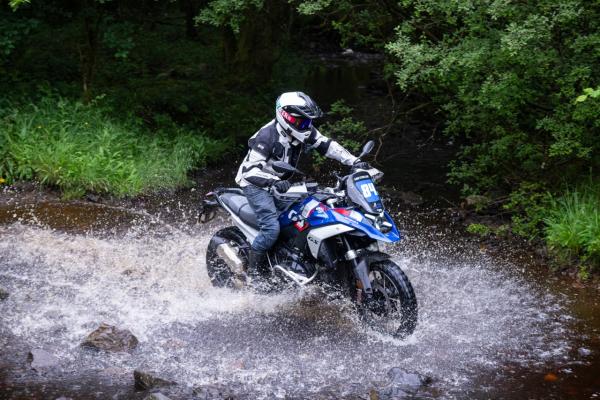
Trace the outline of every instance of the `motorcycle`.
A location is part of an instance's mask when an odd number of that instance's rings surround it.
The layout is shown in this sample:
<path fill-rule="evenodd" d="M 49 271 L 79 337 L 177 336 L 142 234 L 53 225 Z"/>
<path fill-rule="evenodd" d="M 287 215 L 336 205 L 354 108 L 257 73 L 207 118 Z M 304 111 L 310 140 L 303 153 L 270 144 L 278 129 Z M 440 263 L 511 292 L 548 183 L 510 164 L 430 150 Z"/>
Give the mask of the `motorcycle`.
<path fill-rule="evenodd" d="M 385 210 L 375 184 L 384 175 L 376 169 L 353 169 L 347 176 L 337 176 L 336 186 L 320 188 L 316 183 L 307 181 L 303 173 L 287 163 L 279 161 L 273 164 L 273 169 L 278 173 L 296 174 L 303 177 L 302 181 L 294 184 L 285 194 L 272 189 L 272 194 L 277 198 L 289 202 L 289 206 L 280 215 L 280 237 L 267 256 L 270 280 L 300 286 L 319 282 L 350 298 L 355 305 L 362 321 L 377 331 L 403 339 L 413 333 L 417 323 L 418 307 L 413 287 L 402 269 L 385 253 L 380 250 L 380 244 L 399 242 L 401 236 L 391 217 Z M 214 286 L 242 289 L 250 285 L 250 279 L 246 273 L 250 245 L 259 232 L 258 220 L 240 188 L 217 188 L 203 203 L 201 221 L 211 220 L 219 207 L 228 213 L 233 224 L 216 232 L 209 242 L 206 255 L 206 264 L 209 277 Z M 359 158 L 365 157 L 375 145 L 371 140 L 365 145 Z"/>

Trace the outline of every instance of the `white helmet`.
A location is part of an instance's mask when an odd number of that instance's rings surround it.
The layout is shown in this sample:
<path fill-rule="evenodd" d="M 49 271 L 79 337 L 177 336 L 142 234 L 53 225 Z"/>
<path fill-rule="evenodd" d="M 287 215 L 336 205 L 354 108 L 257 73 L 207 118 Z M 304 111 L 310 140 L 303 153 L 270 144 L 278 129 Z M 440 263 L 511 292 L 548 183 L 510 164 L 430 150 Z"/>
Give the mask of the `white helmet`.
<path fill-rule="evenodd" d="M 287 92 L 280 95 L 276 102 L 276 119 L 286 134 L 290 135 L 303 143 L 308 138 L 312 130 L 312 120 L 321 117 L 323 114 L 321 110 L 313 100 L 307 95 L 302 92 Z"/>

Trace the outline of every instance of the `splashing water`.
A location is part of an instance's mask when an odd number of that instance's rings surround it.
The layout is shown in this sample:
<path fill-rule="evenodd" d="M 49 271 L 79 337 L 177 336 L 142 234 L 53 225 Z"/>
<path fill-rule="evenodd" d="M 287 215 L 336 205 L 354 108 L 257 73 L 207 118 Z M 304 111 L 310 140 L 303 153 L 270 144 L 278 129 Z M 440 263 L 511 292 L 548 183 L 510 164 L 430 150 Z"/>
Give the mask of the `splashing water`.
<path fill-rule="evenodd" d="M 164 377 L 190 386 L 217 382 L 226 385 L 242 385 L 266 398 L 289 395 L 308 397 L 325 387 L 335 386 L 339 390 L 362 390 L 383 379 L 388 369 L 397 366 L 432 377 L 435 385 L 449 398 L 473 385 L 479 376 L 512 364 L 535 367 L 567 358 L 570 318 L 566 311 L 566 300 L 511 273 L 515 266 L 454 245 L 448 254 L 441 254 L 426 243 L 410 248 L 388 248 L 413 283 L 419 303 L 419 324 L 413 336 L 402 342 L 362 328 L 346 302 L 327 300 L 317 288 L 265 296 L 211 287 L 203 260 L 207 243 L 215 229 L 150 228 L 146 223 L 132 226 L 125 234 L 105 235 L 64 233 L 47 227 L 16 224 L 0 225 L 0 282 L 12 295 L 0 305 L 0 328 L 29 346 L 47 349 L 59 358 L 62 374 L 80 374 L 109 368 L 119 374 L 140 367 L 157 371 Z M 102 322 L 131 330 L 141 342 L 134 354 L 91 353 L 79 347 L 82 340 Z"/>

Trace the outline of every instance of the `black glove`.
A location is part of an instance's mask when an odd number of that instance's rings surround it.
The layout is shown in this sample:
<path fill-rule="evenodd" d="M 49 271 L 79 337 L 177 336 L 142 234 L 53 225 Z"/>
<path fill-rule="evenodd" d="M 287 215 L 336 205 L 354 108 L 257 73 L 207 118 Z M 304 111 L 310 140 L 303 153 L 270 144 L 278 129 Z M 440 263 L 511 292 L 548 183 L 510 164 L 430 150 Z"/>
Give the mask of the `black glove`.
<path fill-rule="evenodd" d="M 282 181 L 278 181 L 272 185 L 279 193 L 283 193 L 287 192 L 290 188 L 291 187 L 291 183 L 289 181 L 285 180 L 280 180 Z"/>
<path fill-rule="evenodd" d="M 362 169 L 367 170 L 371 168 L 368 162 L 365 162 L 358 160 L 354 163 L 352 167 L 352 169 Z"/>

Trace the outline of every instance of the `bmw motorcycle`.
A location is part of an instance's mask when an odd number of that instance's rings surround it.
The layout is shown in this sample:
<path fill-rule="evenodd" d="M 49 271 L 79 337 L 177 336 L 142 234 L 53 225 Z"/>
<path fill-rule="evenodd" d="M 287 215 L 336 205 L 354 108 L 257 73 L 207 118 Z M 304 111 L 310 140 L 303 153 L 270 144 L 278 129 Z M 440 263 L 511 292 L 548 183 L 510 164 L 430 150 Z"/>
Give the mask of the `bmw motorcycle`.
<path fill-rule="evenodd" d="M 385 253 L 380 250 L 380 244 L 399 242 L 401 236 L 391 217 L 385 210 L 375 184 L 383 174 L 375 168 L 367 170 L 353 170 L 347 176 L 337 176 L 336 186 L 320 188 L 315 182 L 302 181 L 294 184 L 285 194 L 273 190 L 273 195 L 289 203 L 288 208 L 281 213 L 279 219 L 281 229 L 279 239 L 267 255 L 270 279 L 285 286 L 285 282 L 300 286 L 318 282 L 350 298 L 355 305 L 362 320 L 374 330 L 400 338 L 408 337 L 417 325 L 417 302 L 412 285 L 402 269 Z M 233 225 L 219 230 L 211 239 L 207 249 L 206 264 L 209 277 L 214 286 L 242 289 L 251 284 L 246 273 L 249 249 L 259 230 L 257 219 L 240 188 L 219 188 L 209 194 L 203 205 L 200 219 L 204 222 L 211 219 L 219 207 L 229 214 Z M 305 176 L 302 172 L 284 162 L 275 162 L 272 168 L 279 173 L 289 173 Z M 365 145 L 359 159 L 372 150 L 374 144 L 371 140 Z"/>

